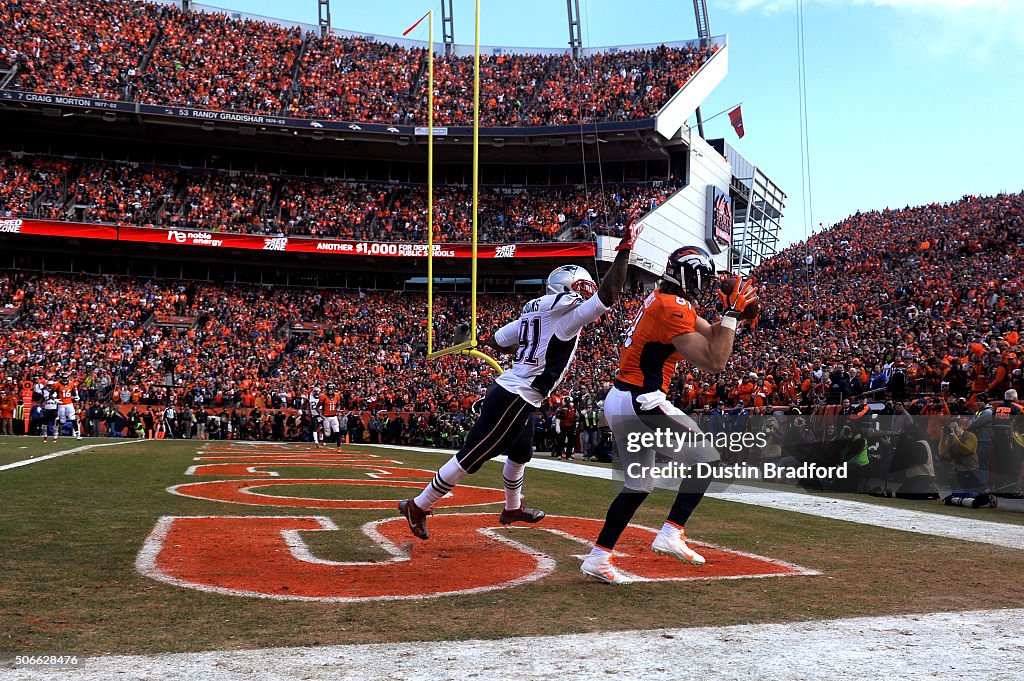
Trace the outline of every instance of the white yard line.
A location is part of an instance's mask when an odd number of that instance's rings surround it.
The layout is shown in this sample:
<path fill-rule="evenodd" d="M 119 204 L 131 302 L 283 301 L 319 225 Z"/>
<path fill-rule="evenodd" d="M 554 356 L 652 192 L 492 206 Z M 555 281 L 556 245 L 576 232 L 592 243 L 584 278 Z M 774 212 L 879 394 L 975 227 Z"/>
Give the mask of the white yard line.
<path fill-rule="evenodd" d="M 890 507 L 884 505 L 791 492 L 781 492 L 744 485 L 733 484 L 726 486 L 713 486 L 707 496 L 717 499 L 849 522 L 946 538 L 990 544 L 1024 551 L 1024 526 Z M 530 461 L 529 468 L 559 472 L 585 477 L 612 480 L 613 469 L 588 465 L 541 456 Z M 432 450 L 424 448 L 407 448 L 379 445 L 386 448 L 452 454 L 454 450 Z M 504 461 L 504 457 L 497 457 L 496 461 Z"/>
<path fill-rule="evenodd" d="M 882 505 L 796 493 L 768 491 L 741 485 L 730 485 L 726 491 L 710 493 L 711 498 L 806 514 L 826 518 L 952 539 L 983 543 L 1024 551 L 1024 525 L 988 521 L 934 513 L 889 507 Z"/>
<path fill-rule="evenodd" d="M 71 454 L 75 454 L 97 448 L 116 446 L 133 443 L 145 442 L 148 440 L 136 440 L 131 439 L 120 442 L 106 443 L 100 443 L 81 446 L 71 449 L 57 452 L 0 466 L 0 471 L 4 471 L 29 465 Z"/>
<path fill-rule="evenodd" d="M 605 681 L 612 679 L 671 681 L 686 678 L 710 678 L 726 680 L 777 679 L 811 681 L 901 679 L 949 679 L 982 676 L 987 679 L 1017 679 L 1024 660 L 1024 609 L 860 618 L 808 622 L 602 633 L 431 643 L 395 643 L 136 656 L 89 657 L 71 670 L 5 670 L 0 663 L 0 679 L 27 680 L 41 677 L 87 681 L 134 680 L 192 681 L 210 679 L 220 681 L 307 679 L 405 681 L 464 679 L 516 681 Z"/>

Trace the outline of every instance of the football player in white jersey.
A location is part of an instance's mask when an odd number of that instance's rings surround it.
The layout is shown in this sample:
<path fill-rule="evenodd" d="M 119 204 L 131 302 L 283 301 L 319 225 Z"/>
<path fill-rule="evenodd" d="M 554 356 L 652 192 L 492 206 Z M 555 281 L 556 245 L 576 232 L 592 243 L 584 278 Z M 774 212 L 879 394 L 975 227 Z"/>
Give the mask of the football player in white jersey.
<path fill-rule="evenodd" d="M 55 443 L 58 441 L 60 428 L 58 421 L 58 415 L 60 403 L 60 395 L 53 382 L 49 381 L 44 391 L 44 412 L 45 416 L 43 428 L 43 443 L 47 442 L 50 435 Z"/>
<path fill-rule="evenodd" d="M 319 407 L 320 393 L 320 389 L 315 387 L 311 391 L 308 397 L 308 401 L 311 424 L 312 440 L 315 447 L 320 448 L 320 431 L 322 424 L 322 418 Z"/>
<path fill-rule="evenodd" d="M 522 499 L 523 472 L 533 453 L 533 413 L 565 377 L 575 355 L 581 330 L 601 317 L 614 304 L 625 282 L 630 252 L 643 226 L 634 222 L 626 226 L 615 260 L 599 289 L 585 268 L 574 265 L 559 267 L 550 274 L 546 283 L 546 294 L 527 303 L 519 319 L 504 326 L 482 344 L 504 353 L 516 352 L 513 367 L 497 378 L 482 402 L 479 415 L 459 452 L 441 467 L 419 496 L 399 502 L 398 508 L 416 537 L 428 539 L 426 519 L 437 502 L 467 476 L 476 472 L 488 459 L 507 453 L 503 474 L 506 503 L 499 520 L 503 525 L 519 521 L 535 523 L 543 519 L 545 512 L 526 506 Z M 468 327 L 463 325 L 457 335 L 468 336 Z"/>

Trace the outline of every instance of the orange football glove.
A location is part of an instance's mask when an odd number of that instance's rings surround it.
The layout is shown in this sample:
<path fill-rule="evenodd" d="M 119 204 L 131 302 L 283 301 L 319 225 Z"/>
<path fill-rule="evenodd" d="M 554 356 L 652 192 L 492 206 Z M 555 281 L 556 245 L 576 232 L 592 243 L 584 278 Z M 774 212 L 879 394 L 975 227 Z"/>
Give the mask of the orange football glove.
<path fill-rule="evenodd" d="M 753 320 L 759 315 L 759 301 L 757 285 L 750 279 L 744 280 L 740 277 L 723 277 L 720 283 L 718 294 L 725 310 L 723 314 L 735 317 L 741 320 Z"/>

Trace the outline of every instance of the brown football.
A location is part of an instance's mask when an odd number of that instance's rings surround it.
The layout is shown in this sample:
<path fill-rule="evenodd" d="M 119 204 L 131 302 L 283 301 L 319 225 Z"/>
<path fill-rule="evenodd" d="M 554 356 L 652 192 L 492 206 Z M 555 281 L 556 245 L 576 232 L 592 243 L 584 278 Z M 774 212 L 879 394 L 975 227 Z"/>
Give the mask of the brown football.
<path fill-rule="evenodd" d="M 726 274 L 722 274 L 719 278 L 719 288 L 721 292 L 728 296 L 735 290 L 736 285 L 740 278 L 738 276 Z"/>

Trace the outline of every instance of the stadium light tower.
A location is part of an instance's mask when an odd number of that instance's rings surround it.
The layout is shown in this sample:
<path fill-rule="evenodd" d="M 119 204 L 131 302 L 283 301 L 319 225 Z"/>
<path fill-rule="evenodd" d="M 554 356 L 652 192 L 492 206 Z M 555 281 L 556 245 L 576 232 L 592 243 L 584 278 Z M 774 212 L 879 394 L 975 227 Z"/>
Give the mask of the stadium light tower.
<path fill-rule="evenodd" d="M 710 44 L 711 38 L 706 0 L 694 0 L 695 17 L 697 26 L 697 33 L 701 48 L 706 49 Z M 695 112 L 699 136 L 706 139 L 703 124 L 702 114 L 699 105 Z"/>
<path fill-rule="evenodd" d="M 451 56 L 454 48 L 454 38 L 453 17 L 452 0 L 442 0 L 441 6 L 442 24 L 443 42 L 446 56 Z"/>
<path fill-rule="evenodd" d="M 578 60 L 582 55 L 582 47 L 579 0 L 567 0 L 568 17 L 569 25 L 569 45 L 572 51 L 573 58 Z"/>
<path fill-rule="evenodd" d="M 321 37 L 325 37 L 331 32 L 330 9 L 329 0 L 318 0 L 318 6 L 319 24 Z"/>

